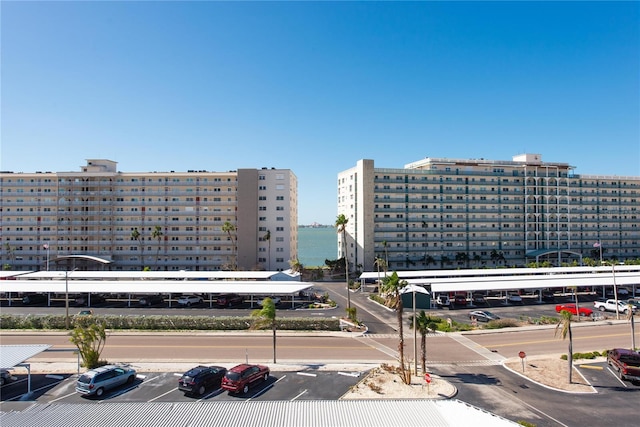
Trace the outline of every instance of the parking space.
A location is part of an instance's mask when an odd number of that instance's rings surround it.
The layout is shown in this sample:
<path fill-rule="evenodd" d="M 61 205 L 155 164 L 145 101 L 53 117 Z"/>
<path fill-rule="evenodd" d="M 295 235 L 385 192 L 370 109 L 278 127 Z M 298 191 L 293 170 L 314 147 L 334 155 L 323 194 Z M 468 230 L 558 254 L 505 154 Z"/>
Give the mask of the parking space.
<path fill-rule="evenodd" d="M 82 403 L 89 404 L 103 402 L 180 402 L 216 400 L 226 401 L 247 400 L 337 400 L 366 375 L 366 371 L 360 372 L 345 372 L 305 370 L 301 371 L 272 372 L 268 380 L 251 388 L 247 394 L 231 394 L 219 388 L 207 391 L 201 396 L 188 395 L 178 389 L 177 385 L 182 372 L 146 373 L 138 373 L 135 383 L 106 391 L 100 398 L 92 397 L 83 397 L 74 390 L 78 375 L 32 375 L 32 396 L 26 397 L 27 388 L 26 379 L 21 377 L 16 381 L 2 387 L 1 399 L 3 403 L 28 399 L 40 403 Z"/>

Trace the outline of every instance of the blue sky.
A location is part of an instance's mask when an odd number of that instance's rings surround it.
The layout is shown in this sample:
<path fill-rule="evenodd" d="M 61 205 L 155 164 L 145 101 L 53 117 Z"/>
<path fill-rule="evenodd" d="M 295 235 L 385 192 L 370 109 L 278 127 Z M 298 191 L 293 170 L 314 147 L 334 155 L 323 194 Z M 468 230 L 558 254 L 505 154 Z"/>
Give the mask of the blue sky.
<path fill-rule="evenodd" d="M 397 168 L 426 157 L 508 159 L 525 152 L 542 154 L 544 161 L 571 163 L 579 174 L 640 176 L 640 4 L 636 2 L 150 2 L 21 2 L 1 1 L 1 123 L 0 170 L 17 171 L 79 171 L 89 157 L 116 160 L 120 171 L 134 172 L 203 169 L 214 171 L 269 167 L 292 169 L 299 179 L 299 223 L 334 224 L 337 214 L 336 174 L 355 165 L 359 159 L 374 159 L 377 167 Z"/>

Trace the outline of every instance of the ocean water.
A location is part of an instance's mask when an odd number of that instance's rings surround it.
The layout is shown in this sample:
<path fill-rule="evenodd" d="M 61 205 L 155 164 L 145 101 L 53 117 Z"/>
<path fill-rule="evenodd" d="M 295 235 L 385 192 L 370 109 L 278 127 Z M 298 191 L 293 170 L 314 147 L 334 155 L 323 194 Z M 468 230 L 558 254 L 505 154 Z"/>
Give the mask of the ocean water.
<path fill-rule="evenodd" d="M 298 257 L 300 262 L 306 267 L 323 266 L 326 259 L 333 260 L 337 259 L 337 233 L 335 227 L 298 227 Z"/>

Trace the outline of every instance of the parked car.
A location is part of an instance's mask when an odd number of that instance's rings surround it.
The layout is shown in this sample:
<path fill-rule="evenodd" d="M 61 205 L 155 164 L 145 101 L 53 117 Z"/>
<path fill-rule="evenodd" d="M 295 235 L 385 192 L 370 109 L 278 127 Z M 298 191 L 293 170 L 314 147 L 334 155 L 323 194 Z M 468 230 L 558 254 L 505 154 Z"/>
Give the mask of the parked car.
<path fill-rule="evenodd" d="M 189 307 L 193 305 L 197 305 L 203 303 L 203 298 L 199 296 L 193 295 L 182 295 L 177 301 L 178 305 L 185 306 Z"/>
<path fill-rule="evenodd" d="M 635 385 L 640 385 L 640 353 L 627 349 L 616 348 L 608 351 L 607 354 L 607 364 L 617 370 L 620 380 L 631 380 Z"/>
<path fill-rule="evenodd" d="M 469 316 L 471 320 L 476 320 L 479 322 L 488 322 L 494 320 L 499 320 L 500 318 L 499 316 L 489 311 L 481 310 L 477 310 L 469 313 Z"/>
<path fill-rule="evenodd" d="M 217 302 L 218 306 L 223 307 L 231 307 L 231 306 L 240 304 L 244 301 L 243 297 L 236 294 L 223 294 L 218 297 Z"/>
<path fill-rule="evenodd" d="M 636 307 L 636 310 L 640 309 L 640 298 L 631 298 L 627 300 L 624 302 L 628 305 L 632 305 Z"/>
<path fill-rule="evenodd" d="M 90 370 L 80 376 L 76 383 L 76 391 L 82 395 L 86 396 L 93 395 L 100 397 L 108 390 L 127 384 L 132 384 L 135 380 L 137 374 L 135 370 L 128 365 L 107 365 Z"/>
<path fill-rule="evenodd" d="M 245 394 L 250 390 L 248 389 L 256 384 L 268 381 L 270 370 L 267 366 L 262 365 L 240 364 L 227 371 L 222 381 L 221 387 L 231 393 L 238 394 L 240 393 Z"/>
<path fill-rule="evenodd" d="M 466 307 L 467 305 L 467 299 L 465 295 L 458 294 L 454 296 L 453 301 L 453 306 L 456 307 Z"/>
<path fill-rule="evenodd" d="M 260 298 L 257 303 L 260 306 L 262 306 L 266 298 L 270 298 L 276 306 L 277 306 L 281 304 L 281 297 L 271 296 L 270 297 Z"/>
<path fill-rule="evenodd" d="M 436 299 L 436 303 L 439 308 L 448 307 L 450 306 L 451 302 L 448 296 L 443 294 L 439 294 Z"/>
<path fill-rule="evenodd" d="M 92 310 L 88 309 L 84 309 L 86 310 L 82 310 L 77 313 L 76 316 L 91 316 L 94 314 Z"/>
<path fill-rule="evenodd" d="M 484 294 L 476 293 L 475 292 L 472 296 L 472 304 L 475 305 L 480 305 L 484 306 L 489 305 L 487 300 Z"/>
<path fill-rule="evenodd" d="M 604 300 L 600 299 L 593 302 L 594 308 L 602 312 L 606 311 L 617 312 L 626 314 L 630 310 L 629 305 L 621 300 L 609 299 Z M 638 310 L 633 304 L 631 307 L 632 312 L 634 313 Z"/>
<path fill-rule="evenodd" d="M 577 315 L 579 310 L 580 316 L 592 316 L 593 310 L 587 307 L 582 306 L 578 306 L 576 309 L 576 304 L 572 303 L 567 303 L 565 304 L 560 304 L 556 305 L 555 310 L 557 313 L 561 313 L 563 311 L 568 311 L 573 315 Z"/>
<path fill-rule="evenodd" d="M 541 292 L 541 300 L 545 302 L 555 302 L 555 296 L 553 292 L 549 290 L 544 290 L 542 291 L 536 291 L 536 295 L 540 296 L 540 292 Z"/>
<path fill-rule="evenodd" d="M 511 304 L 522 305 L 523 303 L 522 297 L 518 294 L 508 294 L 507 297 L 507 302 Z"/>
<path fill-rule="evenodd" d="M 184 373 L 178 381 L 178 389 L 188 394 L 194 394 L 202 396 L 206 391 L 208 389 L 218 389 L 221 385 L 222 379 L 227 372 L 226 368 L 218 366 L 201 366 L 195 367 Z"/>
<path fill-rule="evenodd" d="M 6 384 L 16 380 L 16 377 L 12 375 L 10 371 L 6 369 L 0 369 L 0 386 L 4 386 Z"/>
<path fill-rule="evenodd" d="M 28 294 L 23 297 L 22 302 L 25 305 L 30 305 L 35 304 L 46 303 L 48 300 L 47 295 L 43 294 Z"/>
<path fill-rule="evenodd" d="M 77 306 L 85 306 L 90 303 L 92 305 L 104 302 L 106 298 L 102 295 L 98 294 L 91 294 L 90 299 L 87 294 L 84 294 L 77 297 L 76 297 L 74 301 Z"/>
<path fill-rule="evenodd" d="M 141 297 L 140 297 L 137 303 L 141 306 L 150 306 L 163 303 L 164 301 L 163 296 L 161 295 L 145 295 Z"/>

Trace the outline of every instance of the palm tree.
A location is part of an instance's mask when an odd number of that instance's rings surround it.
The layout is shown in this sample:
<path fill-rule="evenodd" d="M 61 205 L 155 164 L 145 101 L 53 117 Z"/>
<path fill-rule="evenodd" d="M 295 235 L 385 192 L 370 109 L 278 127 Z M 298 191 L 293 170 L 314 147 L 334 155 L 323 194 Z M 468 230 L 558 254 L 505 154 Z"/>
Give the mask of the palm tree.
<path fill-rule="evenodd" d="M 302 263 L 296 258 L 297 259 L 290 260 L 289 263 L 291 269 L 293 273 L 298 273 L 302 274 L 304 267 Z"/>
<path fill-rule="evenodd" d="M 251 317 L 255 318 L 250 328 L 251 329 L 263 329 L 269 327 L 272 329 L 273 337 L 273 364 L 277 363 L 276 358 L 276 309 L 274 301 L 270 298 L 265 298 L 262 304 L 262 308 L 254 310 L 251 314 Z"/>
<path fill-rule="evenodd" d="M 421 310 L 415 317 L 415 325 L 417 332 L 419 332 L 421 336 L 421 342 L 420 346 L 421 350 L 421 360 L 422 372 L 426 374 L 426 336 L 430 330 L 430 325 L 438 321 L 438 319 L 432 316 L 426 314 L 424 310 Z M 411 315 L 409 324 L 411 329 L 413 329 L 414 319 Z"/>
<path fill-rule="evenodd" d="M 480 265 L 482 259 L 480 255 L 476 254 L 475 256 L 474 254 L 473 261 L 477 264 L 475 265 Z"/>
<path fill-rule="evenodd" d="M 628 308 L 626 311 L 626 320 L 630 321 L 631 331 L 631 350 L 636 350 L 635 335 L 634 312 L 633 310 L 634 306 L 634 305 L 630 303 L 628 303 Z"/>
<path fill-rule="evenodd" d="M 236 251 L 236 244 L 235 239 L 233 234 L 236 230 L 236 228 L 231 222 L 227 220 L 223 225 L 222 227 L 222 231 L 228 234 L 229 240 L 231 240 L 233 246 L 232 247 L 232 254 L 234 259 L 235 259 Z M 237 260 L 234 264 L 234 262 L 230 263 L 231 266 L 233 270 L 237 270 Z"/>
<path fill-rule="evenodd" d="M 385 255 L 385 260 L 387 268 L 388 268 L 389 264 L 388 253 L 388 242 L 385 240 L 383 240 L 382 244 L 384 249 Z"/>
<path fill-rule="evenodd" d="M 160 248 L 163 235 L 162 228 L 161 226 L 156 225 L 152 233 L 152 238 L 157 239 L 158 243 L 158 245 L 156 253 L 156 269 L 157 269 L 159 253 Z"/>
<path fill-rule="evenodd" d="M 349 311 L 351 307 L 350 295 L 349 278 L 349 274 L 348 267 L 349 263 L 347 253 L 346 230 L 346 225 L 348 221 L 344 214 L 340 214 L 337 218 L 335 224 L 338 233 L 342 233 L 342 239 L 344 248 L 345 268 L 345 274 L 347 285 L 347 310 Z"/>
<path fill-rule="evenodd" d="M 268 263 L 267 270 L 271 271 L 270 270 L 270 236 L 271 238 L 270 230 L 268 230 L 263 238 L 263 240 L 264 240 L 268 242 Z"/>
<path fill-rule="evenodd" d="M 564 341 L 568 334 L 569 338 L 568 356 L 569 368 L 568 378 L 570 385 L 572 382 L 573 355 L 572 348 L 572 335 L 571 326 L 572 314 L 566 310 L 562 310 L 560 313 L 560 320 L 556 327 L 554 336 L 557 336 L 559 332 L 561 337 Z"/>
<path fill-rule="evenodd" d="M 141 252 L 141 267 L 143 270 L 144 266 L 144 247 L 142 243 L 143 238 L 141 234 L 138 230 L 136 226 L 131 233 L 131 237 L 132 239 L 137 241 Z"/>
<path fill-rule="evenodd" d="M 409 284 L 404 280 L 400 280 L 398 274 L 394 271 L 390 276 L 386 276 L 383 280 L 382 290 L 384 291 L 387 296 L 387 303 L 396 310 L 398 325 L 399 342 L 398 346 L 400 366 L 400 373 L 402 381 L 406 384 L 409 384 L 411 379 L 411 372 L 406 370 L 404 360 L 404 343 L 403 320 L 403 305 L 400 290 Z"/>

